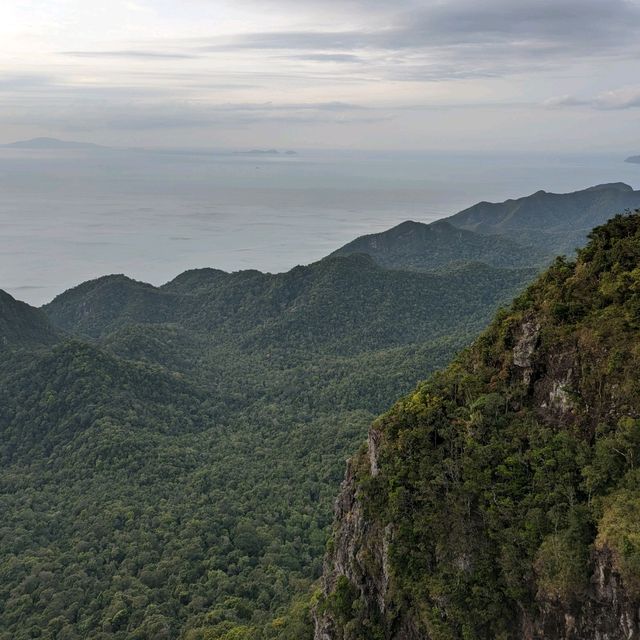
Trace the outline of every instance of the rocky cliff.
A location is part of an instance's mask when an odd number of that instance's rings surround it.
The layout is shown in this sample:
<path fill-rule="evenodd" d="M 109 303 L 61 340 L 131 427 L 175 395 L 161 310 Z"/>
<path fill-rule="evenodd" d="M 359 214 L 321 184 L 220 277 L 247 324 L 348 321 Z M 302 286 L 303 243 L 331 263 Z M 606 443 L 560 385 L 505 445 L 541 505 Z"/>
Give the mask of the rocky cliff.
<path fill-rule="evenodd" d="M 336 506 L 334 533 L 325 561 L 322 598 L 317 606 L 315 640 L 465 640 L 469 639 L 628 640 L 640 637 L 640 411 L 640 215 L 620 216 L 594 231 L 576 262 L 557 261 L 508 311 L 502 312 L 483 336 L 444 371 L 423 384 L 371 427 L 367 446 L 350 461 Z"/>

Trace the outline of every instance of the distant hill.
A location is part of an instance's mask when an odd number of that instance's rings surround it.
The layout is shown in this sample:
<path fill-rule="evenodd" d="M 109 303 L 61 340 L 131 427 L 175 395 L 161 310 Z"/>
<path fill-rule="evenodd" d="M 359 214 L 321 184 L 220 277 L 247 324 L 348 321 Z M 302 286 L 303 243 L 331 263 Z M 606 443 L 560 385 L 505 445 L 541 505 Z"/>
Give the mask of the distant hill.
<path fill-rule="evenodd" d="M 497 203 L 481 202 L 448 218 L 429 224 L 407 221 L 384 232 L 360 237 L 335 251 L 331 256 L 350 255 L 356 253 L 368 254 L 381 266 L 397 269 L 428 270 L 445 268 L 455 263 L 482 262 L 497 267 L 521 268 L 527 266 L 538 267 L 547 263 L 557 254 L 572 254 L 576 248 L 583 245 L 591 228 L 605 222 L 615 214 L 640 208 L 640 192 L 623 183 L 600 185 L 573 193 L 558 194 L 539 191 L 529 196 Z"/>
<path fill-rule="evenodd" d="M 45 313 L 23 302 L 15 300 L 10 294 L 0 290 L 0 348 L 45 345 L 49 345 L 56 341 L 57 337 Z"/>
<path fill-rule="evenodd" d="M 424 273 L 385 270 L 368 256 L 356 255 L 330 258 L 280 274 L 267 274 L 256 271 L 228 273 L 210 269 L 190 271 L 159 288 L 118 275 L 105 277 L 85 283 L 60 295 L 43 308 L 55 325 L 68 332 L 98 338 L 129 324 L 174 324 L 191 331 L 206 332 L 209 340 L 230 342 L 248 349 L 269 349 L 294 354 L 299 350 L 342 354 L 403 344 L 482 326 L 488 314 L 526 284 L 536 272 L 531 269 L 500 269 L 484 264 L 467 264 L 443 273 Z"/>
<path fill-rule="evenodd" d="M 561 194 L 539 191 L 529 196 L 497 203 L 481 202 L 447 219 L 453 226 L 484 234 L 501 234 L 519 243 L 536 246 L 551 255 L 560 254 L 572 254 L 575 249 L 585 243 L 587 235 L 592 228 L 605 222 L 614 215 L 640 208 L 640 192 L 623 183 L 612 183 L 599 185 L 575 192 Z"/>
<path fill-rule="evenodd" d="M 2 145 L 0 147 L 5 148 L 26 149 L 43 150 L 52 149 L 50 150 L 63 149 L 103 149 L 108 148 L 97 144 L 72 141 L 68 141 L 47 137 L 39 137 L 31 139 L 20 141 Z"/>
<path fill-rule="evenodd" d="M 630 163 L 636 163 L 640 164 L 640 155 L 634 155 L 636 156 L 631 156 L 627 158 L 626 158 L 625 162 Z"/>
<path fill-rule="evenodd" d="M 246 151 L 242 151 L 236 152 L 242 156 L 243 154 L 248 155 L 279 155 L 279 151 L 275 149 L 253 149 Z"/>
<path fill-rule="evenodd" d="M 489 236 L 456 227 L 447 220 L 440 220 L 430 224 L 408 221 L 384 232 L 360 237 L 334 252 L 331 256 L 340 256 L 362 253 L 370 255 L 381 266 L 398 269 L 430 270 L 445 267 L 453 263 L 472 262 L 482 262 L 495 267 L 522 267 L 544 263 L 545 253 L 539 249 L 521 246 L 509 238 L 497 235 Z"/>
<path fill-rule="evenodd" d="M 136 281 L 120 274 L 105 276 L 81 284 L 60 295 L 43 308 L 55 325 L 71 333 L 94 337 L 98 337 L 103 333 L 123 324 L 148 322 L 157 323 L 174 321 L 180 305 L 177 297 L 145 283 Z"/>

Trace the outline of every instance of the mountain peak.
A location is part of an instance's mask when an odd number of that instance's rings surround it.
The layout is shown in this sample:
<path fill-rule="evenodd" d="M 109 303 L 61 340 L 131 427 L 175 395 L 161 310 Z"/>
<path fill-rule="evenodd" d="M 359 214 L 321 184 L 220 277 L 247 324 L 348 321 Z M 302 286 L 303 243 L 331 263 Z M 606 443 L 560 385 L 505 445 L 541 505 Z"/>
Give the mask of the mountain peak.
<path fill-rule="evenodd" d="M 623 182 L 615 182 L 611 183 L 605 183 L 594 186 L 583 190 L 587 192 L 594 191 L 606 191 L 611 190 L 630 193 L 629 192 L 633 193 L 634 191 L 633 187 Z"/>
<path fill-rule="evenodd" d="M 496 203 L 482 202 L 460 212 L 448 219 L 456 227 L 486 235 L 503 235 L 520 244 L 537 247 L 550 257 L 559 254 L 569 255 L 585 243 L 589 231 L 594 227 L 602 224 L 615 215 L 640 208 L 640 193 L 621 181 L 597 185 L 570 193 L 554 193 L 541 190 L 529 196 Z"/>
<path fill-rule="evenodd" d="M 195 291 L 212 286 L 229 277 L 230 274 L 222 270 L 211 268 L 199 268 L 188 270 L 180 274 L 160 287 L 162 290 L 183 293 L 192 293 Z"/>

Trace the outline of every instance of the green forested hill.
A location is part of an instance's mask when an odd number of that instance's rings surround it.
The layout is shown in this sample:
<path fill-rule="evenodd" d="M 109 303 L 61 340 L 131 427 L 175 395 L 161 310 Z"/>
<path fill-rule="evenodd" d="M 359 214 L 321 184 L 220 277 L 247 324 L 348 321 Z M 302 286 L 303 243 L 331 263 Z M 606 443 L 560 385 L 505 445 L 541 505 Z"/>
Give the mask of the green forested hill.
<path fill-rule="evenodd" d="M 513 240 L 496 234 L 488 235 L 456 227 L 446 219 L 427 224 L 410 221 L 405 222 L 384 232 L 360 237 L 334 252 L 332 256 L 349 255 L 359 253 L 370 255 L 378 264 L 388 268 L 426 270 L 444 268 L 456 263 L 481 262 L 497 267 L 528 267 L 544 264 L 547 254 L 544 250 L 519 244 Z"/>
<path fill-rule="evenodd" d="M 15 299 L 7 293 L 0 289 L 0 349 L 41 345 L 50 345 L 57 340 L 57 336 L 46 315 L 42 311 Z"/>
<path fill-rule="evenodd" d="M 164 287 L 157 288 L 119 276 L 109 276 L 85 283 L 59 296 L 44 308 L 53 323 L 60 328 L 74 334 L 98 338 L 133 324 L 171 324 L 187 331 L 205 333 L 209 341 L 235 345 L 245 350 L 272 350 L 285 353 L 282 357 L 289 360 L 299 352 L 352 353 L 416 342 L 428 337 L 449 335 L 452 327 L 474 329 L 487 313 L 534 276 L 534 269 L 498 269 L 482 264 L 467 264 L 441 273 L 421 273 L 383 269 L 365 255 L 333 258 L 277 275 L 246 271 L 229 274 L 207 270 L 186 273 Z"/>
<path fill-rule="evenodd" d="M 108 276 L 73 288 L 44 308 L 54 325 L 74 339 L 30 355 L 9 349 L 0 367 L 0 513 L 0 639 L 36 637 L 56 639 L 261 638 L 299 639 L 311 633 L 307 604 L 291 604 L 319 576 L 333 501 L 345 460 L 363 436 L 372 417 L 466 344 L 494 311 L 532 278 L 534 271 L 499 269 L 480 264 L 461 266 L 447 272 L 423 273 L 384 270 L 365 255 L 330 259 L 277 276 L 251 271 L 228 274 L 214 270 L 191 271 L 158 288 L 120 276 Z"/>
<path fill-rule="evenodd" d="M 325 599 L 318 609 L 317 637 L 335 640 L 434 638 L 486 640 L 532 638 L 584 640 L 636 638 L 640 632 L 637 614 L 640 598 L 640 500 L 638 463 L 640 446 L 640 214 L 617 217 L 592 232 L 589 243 L 574 262 L 560 259 L 491 324 L 490 328 L 450 365 L 405 397 L 371 427 L 368 449 L 354 459 L 338 504 L 338 516 L 324 581 Z"/>
<path fill-rule="evenodd" d="M 601 184 L 578 192 L 558 194 L 540 191 L 528 196 L 499 203 L 481 202 L 447 219 L 453 226 L 484 234 L 500 234 L 522 244 L 535 246 L 552 255 L 573 255 L 574 251 L 585 243 L 587 235 L 593 227 L 602 224 L 615 214 L 636 210 L 640 205 L 640 192 L 623 183 Z"/>
<path fill-rule="evenodd" d="M 573 255 L 575 250 L 583 245 L 590 230 L 617 214 L 640 207 L 640 192 L 623 183 L 599 185 L 579 191 L 559 194 L 540 191 L 531 195 L 498 203 L 481 202 L 448 218 L 430 224 L 408 221 L 384 232 L 360 237 L 337 250 L 333 255 L 369 254 L 378 264 L 391 268 L 425 270 L 443 268 L 459 262 L 479 261 L 498 267 L 512 267 L 541 266 L 549 264 L 556 255 Z"/>

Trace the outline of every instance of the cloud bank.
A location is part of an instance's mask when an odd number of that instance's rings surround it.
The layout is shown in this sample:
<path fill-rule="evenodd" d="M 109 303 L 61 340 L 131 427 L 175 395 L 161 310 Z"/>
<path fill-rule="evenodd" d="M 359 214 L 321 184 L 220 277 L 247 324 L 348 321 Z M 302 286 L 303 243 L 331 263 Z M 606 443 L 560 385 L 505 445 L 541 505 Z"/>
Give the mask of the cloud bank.
<path fill-rule="evenodd" d="M 201 130 L 200 139 L 234 143 L 233 130 L 250 129 L 257 142 L 276 143 L 272 138 L 279 124 L 290 146 L 322 139 L 327 146 L 370 142 L 375 130 L 379 147 L 399 145 L 408 140 L 425 146 L 442 145 L 446 135 L 474 123 L 489 139 L 496 137 L 496 111 L 506 111 L 499 131 L 521 145 L 516 119 L 538 120 L 541 127 L 562 128 L 566 111 L 592 112 L 602 127 L 602 136 L 623 138 L 621 128 L 632 123 L 605 121 L 606 111 L 631 112 L 640 105 L 640 92 L 630 84 L 639 67 L 640 0 L 398 0 L 392 3 L 380 0 L 284 0 L 193 2 L 141 0 L 136 3 L 114 0 L 110 13 L 104 13 L 98 0 L 70 0 L 44 16 L 38 31 L 36 10 L 28 6 L 9 13 L 0 29 L 8 54 L 0 65 L 0 127 L 7 132 L 95 131 L 107 142 L 107 132 L 141 132 L 141 140 L 161 143 L 160 134 L 168 129 Z M 450 107 L 450 119 L 430 126 L 425 113 Z M 25 34 L 23 24 L 35 23 L 34 31 Z"/>

